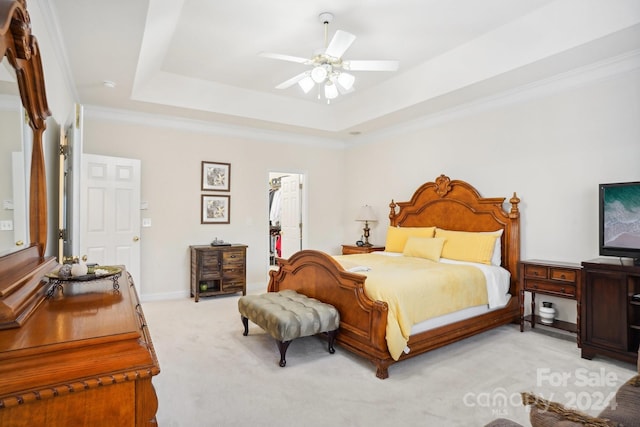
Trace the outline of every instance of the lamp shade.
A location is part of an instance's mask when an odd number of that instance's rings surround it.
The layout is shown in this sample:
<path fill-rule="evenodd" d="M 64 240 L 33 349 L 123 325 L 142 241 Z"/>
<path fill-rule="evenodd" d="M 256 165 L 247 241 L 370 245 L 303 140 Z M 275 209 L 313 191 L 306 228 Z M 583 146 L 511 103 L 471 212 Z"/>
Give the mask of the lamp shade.
<path fill-rule="evenodd" d="M 337 88 L 335 84 L 334 85 L 331 81 L 327 81 L 325 84 L 325 98 L 328 99 L 333 99 L 337 97 L 339 93 Z"/>
<path fill-rule="evenodd" d="M 311 77 L 307 76 L 306 77 L 299 81 L 298 84 L 302 89 L 304 93 L 308 93 L 315 85 L 314 81 Z"/>
<path fill-rule="evenodd" d="M 349 91 L 353 86 L 355 79 L 354 75 L 347 73 L 343 72 L 338 75 L 337 80 L 340 85 L 345 91 Z"/>
<path fill-rule="evenodd" d="M 362 206 L 356 219 L 356 221 L 367 221 L 371 222 L 373 221 L 377 221 L 377 218 L 374 211 L 372 207 L 368 205 L 363 205 L 365 206 Z"/>

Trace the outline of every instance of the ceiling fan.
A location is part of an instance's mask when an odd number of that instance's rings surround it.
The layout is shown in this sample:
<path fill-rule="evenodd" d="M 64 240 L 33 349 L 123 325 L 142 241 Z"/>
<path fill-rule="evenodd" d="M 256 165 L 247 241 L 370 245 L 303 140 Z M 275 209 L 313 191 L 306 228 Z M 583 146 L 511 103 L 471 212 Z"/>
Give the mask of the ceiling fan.
<path fill-rule="evenodd" d="M 317 84 L 319 85 L 318 98 L 324 97 L 328 103 L 340 94 L 345 94 L 353 91 L 353 85 L 355 81 L 355 76 L 345 71 L 396 71 L 400 65 L 396 60 L 348 60 L 341 58 L 357 37 L 345 31 L 337 30 L 329 43 L 328 40 L 328 25 L 333 19 L 333 14 L 325 12 L 318 15 L 324 26 L 324 48 L 317 50 L 312 58 L 305 58 L 283 54 L 260 52 L 261 57 L 294 62 L 311 66 L 311 68 L 277 85 L 275 89 L 287 89 L 297 83 L 306 94 Z"/>

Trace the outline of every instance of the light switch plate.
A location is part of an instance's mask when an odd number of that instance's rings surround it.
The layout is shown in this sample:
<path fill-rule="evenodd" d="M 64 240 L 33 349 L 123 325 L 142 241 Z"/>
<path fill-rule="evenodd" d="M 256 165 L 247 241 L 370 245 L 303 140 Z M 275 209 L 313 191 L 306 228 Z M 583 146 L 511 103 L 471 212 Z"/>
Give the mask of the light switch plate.
<path fill-rule="evenodd" d="M 151 227 L 151 218 L 143 218 L 142 221 L 142 227 Z"/>
<path fill-rule="evenodd" d="M 0 230 L 5 231 L 9 231 L 13 230 L 13 221 L 11 220 L 4 220 L 0 221 Z"/>

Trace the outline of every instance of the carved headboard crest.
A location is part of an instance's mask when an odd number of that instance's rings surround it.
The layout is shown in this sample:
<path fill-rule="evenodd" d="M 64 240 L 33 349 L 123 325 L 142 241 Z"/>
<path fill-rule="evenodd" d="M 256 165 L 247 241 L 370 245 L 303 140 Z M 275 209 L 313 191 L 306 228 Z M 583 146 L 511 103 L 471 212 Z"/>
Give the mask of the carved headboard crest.
<path fill-rule="evenodd" d="M 435 180 L 436 188 L 436 194 L 437 194 L 441 197 L 447 196 L 445 195 L 452 190 L 452 188 L 450 184 L 451 182 L 450 178 L 442 174 Z"/>

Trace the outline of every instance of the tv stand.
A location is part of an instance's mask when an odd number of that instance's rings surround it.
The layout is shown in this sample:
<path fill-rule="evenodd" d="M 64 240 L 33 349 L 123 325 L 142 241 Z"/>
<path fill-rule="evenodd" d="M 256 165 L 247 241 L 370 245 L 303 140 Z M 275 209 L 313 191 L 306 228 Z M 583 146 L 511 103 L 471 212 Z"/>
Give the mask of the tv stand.
<path fill-rule="evenodd" d="M 591 359 L 596 355 L 601 355 L 636 364 L 638 348 L 640 344 L 640 302 L 633 297 L 640 293 L 640 266 L 634 264 L 636 260 L 616 258 L 600 258 L 583 262 L 583 277 L 581 315 L 582 326 L 581 330 L 582 358 Z"/>

